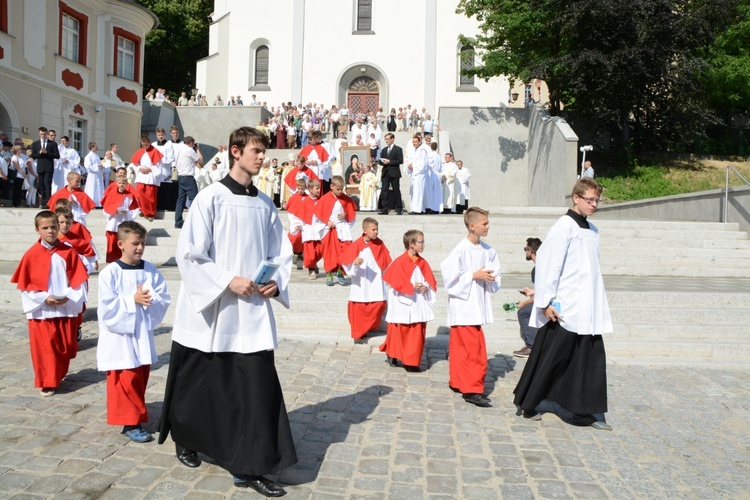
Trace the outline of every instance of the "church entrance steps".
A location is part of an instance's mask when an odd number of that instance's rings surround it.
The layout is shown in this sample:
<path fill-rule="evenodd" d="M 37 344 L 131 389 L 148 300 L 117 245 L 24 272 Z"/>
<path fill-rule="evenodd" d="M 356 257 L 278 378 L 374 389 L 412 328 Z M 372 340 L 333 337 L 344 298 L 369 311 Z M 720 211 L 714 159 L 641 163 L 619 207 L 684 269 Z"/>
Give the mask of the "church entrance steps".
<path fill-rule="evenodd" d="M 601 231 L 601 259 L 603 274 L 623 276 L 718 277 L 750 278 L 750 240 L 745 232 L 739 231 L 737 224 L 706 223 L 663 221 L 636 221 L 603 220 L 595 222 Z M 402 234 L 409 229 L 421 229 L 425 234 L 427 243 L 424 257 L 437 269 L 455 245 L 466 234 L 462 216 L 440 215 L 431 216 L 397 215 L 381 216 L 373 213 L 359 212 L 358 219 L 371 216 L 380 221 L 380 234 L 395 257 L 403 251 Z M 491 216 L 490 232 L 486 240 L 499 254 L 503 274 L 530 272 L 531 264 L 523 259 L 522 249 L 527 237 L 534 236 L 544 239 L 546 232 L 558 217 L 539 215 L 525 216 L 500 214 Z M 1 260 L 17 261 L 37 237 L 32 224 L 36 209 L 3 210 L 3 230 L 0 234 Z M 150 223 L 144 219 L 138 219 L 148 230 L 146 257 L 157 265 L 174 264 L 174 255 L 180 230 L 173 227 L 174 213 L 158 213 L 159 218 Z M 101 210 L 95 210 L 88 217 L 88 226 L 100 251 L 105 249 L 105 218 Z M 282 220 L 286 222 L 286 214 L 282 212 Z"/>

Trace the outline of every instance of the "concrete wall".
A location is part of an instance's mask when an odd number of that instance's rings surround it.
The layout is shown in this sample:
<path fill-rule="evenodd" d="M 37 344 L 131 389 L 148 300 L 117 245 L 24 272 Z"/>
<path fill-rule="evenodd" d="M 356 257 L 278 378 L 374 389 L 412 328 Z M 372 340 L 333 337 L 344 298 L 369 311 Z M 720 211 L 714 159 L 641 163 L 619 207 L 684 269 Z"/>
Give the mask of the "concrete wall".
<path fill-rule="evenodd" d="M 724 201 L 724 189 L 665 197 L 603 206 L 597 210 L 597 218 L 613 219 L 674 220 L 719 222 L 723 221 Z M 729 192 L 728 214 L 727 221 L 733 223 L 738 223 L 742 231 L 750 232 L 750 187 L 731 188 Z"/>
<path fill-rule="evenodd" d="M 566 121 L 558 117 L 551 117 L 547 110 L 537 106 L 536 112 L 532 112 L 529 135 L 528 199 L 528 206 L 559 206 L 565 198 L 569 197 L 576 180 L 576 169 L 578 137 Z"/>
<path fill-rule="evenodd" d="M 457 160 L 462 160 L 471 173 L 471 203 L 486 207 L 527 206 L 545 206 L 558 207 L 567 205 L 566 197 L 569 193 L 575 180 L 575 169 L 577 138 L 570 127 L 562 120 L 549 117 L 548 113 L 540 107 L 525 109 L 471 107 L 467 108 L 441 108 L 439 116 L 441 129 L 450 132 L 450 146 Z"/>
<path fill-rule="evenodd" d="M 235 107 L 175 107 L 164 101 L 151 101 L 142 100 L 143 114 L 141 125 L 142 134 L 146 134 L 155 140 L 155 128 L 162 127 L 166 130 L 169 139 L 169 130 L 172 125 L 177 125 L 180 130 L 180 138 L 188 135 L 193 136 L 201 148 L 203 156 L 212 155 L 217 151 L 216 146 L 227 143 L 231 131 L 243 126 L 249 126 L 256 127 L 262 121 L 268 120 L 272 115 L 267 109 L 257 106 Z"/>

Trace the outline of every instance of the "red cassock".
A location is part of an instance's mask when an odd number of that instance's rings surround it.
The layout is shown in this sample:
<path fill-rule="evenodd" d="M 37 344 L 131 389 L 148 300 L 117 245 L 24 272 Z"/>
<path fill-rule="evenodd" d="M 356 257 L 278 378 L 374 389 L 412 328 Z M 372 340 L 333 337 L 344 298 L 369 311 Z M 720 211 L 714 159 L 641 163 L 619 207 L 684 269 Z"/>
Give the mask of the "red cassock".
<path fill-rule="evenodd" d="M 314 213 L 317 218 L 324 222 L 329 221 L 333 209 L 336 201 L 340 202 L 344 210 L 346 222 L 351 222 L 355 220 L 356 216 L 356 206 L 352 199 L 343 193 L 338 197 L 334 196 L 332 192 L 328 192 L 320 198 L 320 200 L 315 207 Z M 336 271 L 339 267 L 339 258 L 342 253 L 352 242 L 343 242 L 339 240 L 337 231 L 334 227 L 329 230 L 322 240 L 322 249 L 325 272 L 330 273 Z"/>
<path fill-rule="evenodd" d="M 145 217 L 154 217 L 156 212 L 158 186 L 149 184 L 137 183 L 136 190 L 141 210 Z M 140 166 L 140 161 L 144 153 L 148 155 L 152 164 L 152 168 L 156 168 L 156 166 L 163 157 L 162 153 L 152 146 L 146 148 L 141 148 L 135 152 L 130 162 Z"/>
<path fill-rule="evenodd" d="M 303 265 L 305 269 L 315 269 L 322 256 L 322 242 L 318 240 L 303 241 Z M 303 198 L 298 217 L 302 220 L 305 225 L 309 226 L 312 224 L 313 214 L 319 199 L 308 196 Z"/>
<path fill-rule="evenodd" d="M 83 239 L 90 243 L 93 238 L 89 230 L 82 224 L 80 222 L 74 221 L 71 226 L 68 234 L 72 233 L 75 237 Z"/>
<path fill-rule="evenodd" d="M 381 324 L 383 315 L 386 310 L 386 301 L 364 302 L 357 302 L 349 300 L 348 305 L 348 316 L 352 338 L 357 339 L 364 337 L 368 332 L 377 329 Z M 376 262 L 381 271 L 387 268 L 391 262 L 390 254 L 380 238 L 365 242 L 364 237 L 360 237 L 347 247 L 341 254 L 340 264 L 350 266 L 365 248 L 370 248 Z"/>
<path fill-rule="evenodd" d="M 307 177 L 307 181 L 314 180 L 319 180 L 319 178 L 309 167 L 305 166 L 301 168 L 295 166 L 287 175 L 284 180 L 285 184 L 293 191 L 297 189 L 297 175 L 301 174 Z"/>
<path fill-rule="evenodd" d="M 388 323 L 386 340 L 379 348 L 380 352 L 385 352 L 389 357 L 401 360 L 405 366 L 420 366 L 425 343 L 426 327 L 426 322 L 419 322 L 410 324 Z M 427 283 L 433 290 L 437 290 L 437 283 L 434 275 L 427 261 L 417 254 L 414 261 L 406 251 L 392 262 L 383 275 L 383 280 L 396 291 L 405 295 L 412 295 L 416 292 L 411 279 L 415 269 L 418 266 Z"/>
<path fill-rule="evenodd" d="M 91 198 L 82 190 L 78 188 L 71 190 L 70 191 L 67 186 L 60 189 L 49 198 L 48 203 L 48 207 L 52 210 L 54 210 L 55 203 L 60 199 L 67 199 L 72 195 L 74 195 L 82 210 L 87 214 L 95 208 L 95 204 Z"/>
<path fill-rule="evenodd" d="M 322 145 L 318 144 L 316 145 L 308 144 L 300 150 L 300 155 L 309 160 L 312 153 L 315 152 L 317 155 L 317 160 L 322 163 L 327 161 L 329 157 L 327 150 Z"/>
<path fill-rule="evenodd" d="M 485 338 L 481 325 L 472 325 L 470 326 L 451 326 L 449 341 L 449 386 L 465 394 L 476 393 L 481 395 L 484 391 L 484 384 L 487 366 L 487 358 Z"/>
<path fill-rule="evenodd" d="M 291 196 L 286 205 L 286 211 L 291 214 L 303 220 L 302 214 L 304 199 L 308 197 L 306 193 L 297 192 Z M 302 231 L 301 230 L 295 234 L 291 234 L 291 226 L 290 231 L 287 233 L 288 237 L 292 244 L 293 253 L 298 254 L 302 254 L 303 252 Z"/>
<path fill-rule="evenodd" d="M 110 370 L 106 372 L 107 386 L 107 424 L 112 425 L 136 425 L 148 422 L 148 415 L 145 403 L 145 394 L 150 372 L 150 365 L 144 365 L 132 369 L 116 370 Z"/>
<path fill-rule="evenodd" d="M 131 202 L 128 208 L 132 210 L 139 208 L 138 198 L 137 193 L 131 190 L 130 186 L 126 186 L 124 192 L 120 193 L 118 189 L 110 190 L 106 191 L 101 201 L 102 207 L 104 212 L 109 215 L 115 214 L 122 205 L 125 197 L 130 197 Z M 106 239 L 107 243 L 106 254 L 106 262 L 109 263 L 116 261 L 123 255 L 117 244 L 117 232 L 110 231 L 106 231 Z M 110 188 L 113 185 L 117 187 L 117 184 L 110 184 Z"/>
<path fill-rule="evenodd" d="M 44 319 L 28 319 L 31 356 L 35 374 L 35 387 L 46 388 L 57 388 L 68 371 L 70 360 L 76 357 L 78 347 L 76 332 L 80 319 L 76 316 Z M 28 292 L 39 291 L 47 291 L 50 272 L 52 255 L 57 254 L 65 260 L 67 278 L 71 288 L 79 288 L 88 278 L 88 274 L 76 251 L 64 243 L 59 242 L 55 247 L 48 249 L 38 243 L 31 247 L 24 255 L 11 279 L 11 283 L 16 283 L 19 290 Z"/>

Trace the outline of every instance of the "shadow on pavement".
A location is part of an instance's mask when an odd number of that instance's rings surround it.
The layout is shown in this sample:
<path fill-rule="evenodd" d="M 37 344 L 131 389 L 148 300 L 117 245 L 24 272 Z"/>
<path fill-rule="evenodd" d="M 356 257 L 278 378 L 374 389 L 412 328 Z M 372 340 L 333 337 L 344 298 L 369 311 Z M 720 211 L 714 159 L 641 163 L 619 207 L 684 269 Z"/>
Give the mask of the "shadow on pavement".
<path fill-rule="evenodd" d="M 380 402 L 380 397 L 389 394 L 393 389 L 387 386 L 375 385 L 354 394 L 332 398 L 323 402 L 309 405 L 293 410 L 288 414 L 299 461 L 296 465 L 280 472 L 279 481 L 289 485 L 298 485 L 315 481 L 332 444 L 345 442 L 352 426 L 367 421 Z M 343 466 L 352 466 L 356 457 L 348 457 L 343 453 L 328 459 L 341 461 Z"/>

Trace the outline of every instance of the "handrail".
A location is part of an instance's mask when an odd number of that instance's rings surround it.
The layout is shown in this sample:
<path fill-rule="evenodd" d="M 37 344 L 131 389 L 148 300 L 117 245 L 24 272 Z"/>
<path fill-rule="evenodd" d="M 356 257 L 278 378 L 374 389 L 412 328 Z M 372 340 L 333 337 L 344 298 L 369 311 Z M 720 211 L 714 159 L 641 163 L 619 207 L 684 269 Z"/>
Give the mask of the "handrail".
<path fill-rule="evenodd" d="M 727 165 L 725 177 L 725 190 L 724 205 L 723 222 L 726 223 L 728 222 L 728 203 L 729 181 L 729 171 L 730 169 L 743 181 L 750 187 L 750 182 L 741 175 L 735 168 L 730 165 Z"/>

